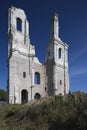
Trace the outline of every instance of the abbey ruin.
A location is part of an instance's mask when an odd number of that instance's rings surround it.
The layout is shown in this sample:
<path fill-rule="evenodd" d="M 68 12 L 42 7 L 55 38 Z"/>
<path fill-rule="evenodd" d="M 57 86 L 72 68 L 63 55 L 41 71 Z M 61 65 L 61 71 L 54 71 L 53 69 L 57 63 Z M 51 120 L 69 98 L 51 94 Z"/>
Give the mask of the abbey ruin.
<path fill-rule="evenodd" d="M 61 94 L 62 95 L 67 94 L 69 91 L 69 82 L 68 63 L 68 45 L 61 40 L 59 36 L 59 22 L 58 15 L 56 12 L 54 15 L 51 22 L 50 37 L 45 57 L 45 62 L 44 64 L 40 63 L 38 57 L 36 57 L 35 52 L 35 47 L 31 44 L 29 34 L 29 24 L 25 13 L 24 10 L 18 8 L 12 7 L 10 9 L 9 7 L 8 18 L 8 102 L 14 104 L 19 104 L 27 102 L 33 99 L 39 99 L 46 96 L 52 96 Z"/>

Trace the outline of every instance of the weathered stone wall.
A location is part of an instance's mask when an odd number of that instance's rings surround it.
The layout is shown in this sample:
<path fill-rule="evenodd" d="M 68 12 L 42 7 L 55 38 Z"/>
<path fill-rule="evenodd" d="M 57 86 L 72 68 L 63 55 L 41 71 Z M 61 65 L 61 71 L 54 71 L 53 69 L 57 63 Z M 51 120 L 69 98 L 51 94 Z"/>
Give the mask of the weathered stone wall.
<path fill-rule="evenodd" d="M 46 85 L 47 81 L 46 70 L 45 65 L 36 64 L 35 62 L 34 67 L 34 71 L 39 73 L 40 75 L 40 84 L 34 84 L 34 93 L 38 93 L 42 96 L 41 97 L 47 96 L 47 92 L 45 87 L 47 87 L 47 83 Z"/>
<path fill-rule="evenodd" d="M 50 96 L 54 95 L 54 90 L 53 85 L 54 87 L 53 80 L 53 61 L 51 60 L 52 61 L 47 61 L 46 66 L 46 70 L 48 82 L 47 81 L 48 94 Z"/>
<path fill-rule="evenodd" d="M 59 31 L 58 16 L 59 15 L 55 14 L 52 19 L 51 27 L 51 31 L 50 42 L 48 44 L 47 51 L 45 59 L 46 67 L 47 67 L 48 83 L 48 89 L 49 95 L 56 95 L 61 94 L 63 95 L 69 92 L 69 82 L 68 67 L 68 45 L 62 41 L 59 37 Z"/>
<path fill-rule="evenodd" d="M 15 104 L 16 103 L 21 103 L 21 93 L 23 89 L 26 89 L 30 95 L 30 93 L 29 90 L 30 92 L 31 82 L 31 78 L 29 74 L 29 61 L 27 57 L 25 57 L 18 55 L 12 54 L 14 55 L 10 58 L 9 65 L 9 95 L 10 97 L 11 98 L 11 94 L 13 97 L 15 97 Z M 26 77 L 24 79 L 23 75 L 23 71 L 24 72 L 26 73 Z M 11 99 L 10 99 L 10 103 L 11 101 L 13 104 L 14 100 L 13 98 L 13 100 Z M 30 96 L 29 94 L 28 99 Z"/>
<path fill-rule="evenodd" d="M 45 65 L 41 64 L 38 59 L 35 55 L 35 48 L 34 46 L 30 44 L 29 31 L 29 24 L 26 16 L 23 10 L 13 7 L 12 6 L 9 10 L 8 19 L 8 97 L 9 103 L 16 103 L 21 104 L 19 103 L 24 103 L 33 99 L 38 99 L 45 96 L 62 94 L 63 95 L 69 92 L 69 83 L 68 64 L 68 45 L 62 42 L 60 38 L 59 37 L 59 30 L 58 15 L 56 14 L 53 16 L 52 23 L 50 41 L 47 48 L 47 51 L 45 59 Z M 17 20 L 20 19 L 21 30 L 18 30 L 17 25 Z M 59 59 L 59 50 L 61 47 L 61 56 Z M 37 77 L 37 82 L 35 81 L 36 79 Z"/>

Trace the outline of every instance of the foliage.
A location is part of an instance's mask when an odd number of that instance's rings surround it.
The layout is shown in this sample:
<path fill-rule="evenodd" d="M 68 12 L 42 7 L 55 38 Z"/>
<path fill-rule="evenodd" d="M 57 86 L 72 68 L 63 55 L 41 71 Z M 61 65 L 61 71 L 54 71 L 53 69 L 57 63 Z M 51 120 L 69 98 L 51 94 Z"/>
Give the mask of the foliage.
<path fill-rule="evenodd" d="M 11 105 L 5 104 L 0 106 L 0 124 L 2 124 L 2 130 L 4 129 L 9 130 L 20 130 L 18 129 L 25 130 L 63 130 L 87 130 L 87 95 L 86 93 L 78 92 L 73 92 L 75 93 L 70 93 L 64 96 L 56 96 L 52 98 L 52 100 L 47 99 L 43 102 L 38 104 L 30 105 L 26 104 L 24 105 Z"/>
<path fill-rule="evenodd" d="M 0 100 L 6 101 L 7 97 L 7 92 L 5 90 L 1 89 L 0 90 Z"/>

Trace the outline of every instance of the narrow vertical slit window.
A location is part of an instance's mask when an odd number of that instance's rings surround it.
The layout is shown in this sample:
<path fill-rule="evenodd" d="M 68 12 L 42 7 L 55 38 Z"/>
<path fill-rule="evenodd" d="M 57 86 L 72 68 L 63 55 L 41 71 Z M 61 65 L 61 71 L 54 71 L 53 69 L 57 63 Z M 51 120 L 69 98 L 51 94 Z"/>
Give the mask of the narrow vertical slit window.
<path fill-rule="evenodd" d="M 23 72 L 23 78 L 26 78 L 26 72 Z"/>
<path fill-rule="evenodd" d="M 62 55 L 62 50 L 63 49 L 59 48 L 58 55 L 58 56 L 60 60 Z"/>
<path fill-rule="evenodd" d="M 60 85 L 62 85 L 62 80 L 60 80 Z"/>

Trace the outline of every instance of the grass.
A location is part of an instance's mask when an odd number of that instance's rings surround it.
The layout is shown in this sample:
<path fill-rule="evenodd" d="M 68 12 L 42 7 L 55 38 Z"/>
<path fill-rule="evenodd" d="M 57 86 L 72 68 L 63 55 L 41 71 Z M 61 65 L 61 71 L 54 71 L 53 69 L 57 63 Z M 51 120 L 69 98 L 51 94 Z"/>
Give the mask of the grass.
<path fill-rule="evenodd" d="M 87 130 L 87 94 L 77 93 L 75 94 L 69 94 L 64 97 L 59 96 L 55 96 L 55 97 L 38 100 L 38 101 L 32 104 L 33 103 L 28 103 L 24 105 L 12 105 L 4 104 L 0 105 L 0 130 L 37 130 L 69 130 Z"/>

